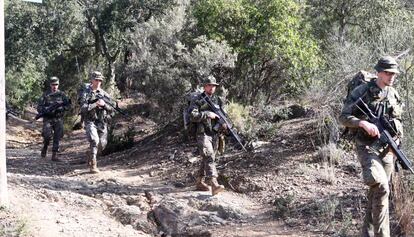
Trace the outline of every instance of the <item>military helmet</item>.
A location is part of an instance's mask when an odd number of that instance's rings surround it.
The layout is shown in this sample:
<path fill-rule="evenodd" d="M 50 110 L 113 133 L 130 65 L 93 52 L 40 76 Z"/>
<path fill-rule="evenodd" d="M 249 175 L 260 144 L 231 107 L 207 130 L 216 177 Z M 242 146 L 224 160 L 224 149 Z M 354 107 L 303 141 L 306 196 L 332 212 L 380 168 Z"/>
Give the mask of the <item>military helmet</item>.
<path fill-rule="evenodd" d="M 93 71 L 91 74 L 91 79 L 95 79 L 98 80 L 103 81 L 104 78 L 101 72 L 97 71 Z"/>
<path fill-rule="evenodd" d="M 54 76 L 50 78 L 49 81 L 50 84 L 55 84 L 59 85 L 59 78 L 55 76 Z"/>
<path fill-rule="evenodd" d="M 375 66 L 375 70 L 378 72 L 386 71 L 388 72 L 397 73 L 397 74 L 401 72 L 398 69 L 398 64 L 394 58 L 390 56 L 385 56 L 380 58 Z"/>
<path fill-rule="evenodd" d="M 205 79 L 203 84 L 206 85 L 214 85 L 219 86 L 219 84 L 217 82 L 215 77 L 211 75 L 209 76 Z"/>

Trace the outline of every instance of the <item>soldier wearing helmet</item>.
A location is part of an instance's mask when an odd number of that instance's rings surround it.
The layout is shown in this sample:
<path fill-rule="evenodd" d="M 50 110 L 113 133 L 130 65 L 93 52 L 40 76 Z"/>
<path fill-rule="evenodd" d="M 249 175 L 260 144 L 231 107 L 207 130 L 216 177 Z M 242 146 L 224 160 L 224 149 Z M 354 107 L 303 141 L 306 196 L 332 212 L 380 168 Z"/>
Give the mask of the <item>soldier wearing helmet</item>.
<path fill-rule="evenodd" d="M 37 110 L 39 114 L 44 114 L 43 119 L 42 138 L 43 136 L 43 146 L 41 152 L 41 157 L 45 159 L 49 144 L 53 136 L 52 156 L 51 161 L 60 161 L 57 156 L 60 148 L 59 145 L 64 132 L 63 120 L 64 112 L 70 108 L 70 102 L 68 98 L 65 93 L 59 90 L 59 78 L 54 76 L 49 79 L 49 90 L 45 92 L 39 100 Z"/>
<path fill-rule="evenodd" d="M 369 122 L 364 114 L 355 106 L 355 102 L 360 98 L 368 105 L 371 110 L 378 114 L 380 109 L 393 125 L 396 134 L 391 134 L 397 138 L 402 136 L 402 125 L 401 121 L 402 109 L 402 102 L 396 90 L 392 87 L 399 72 L 396 60 L 390 56 L 386 56 L 379 59 L 374 68 L 377 72 L 377 79 L 366 84 L 363 84 L 355 88 L 345 102 L 339 119 L 344 126 L 357 129 L 355 137 L 357 156 L 362 167 L 363 181 L 368 187 L 368 203 L 364 222 L 362 230 L 362 236 L 369 236 L 369 232 L 373 231 L 376 237 L 390 237 L 389 210 L 389 199 L 390 189 L 389 182 L 394 169 L 394 156 L 392 152 L 389 148 L 380 148 L 376 146 L 380 134 L 376 125 Z"/>

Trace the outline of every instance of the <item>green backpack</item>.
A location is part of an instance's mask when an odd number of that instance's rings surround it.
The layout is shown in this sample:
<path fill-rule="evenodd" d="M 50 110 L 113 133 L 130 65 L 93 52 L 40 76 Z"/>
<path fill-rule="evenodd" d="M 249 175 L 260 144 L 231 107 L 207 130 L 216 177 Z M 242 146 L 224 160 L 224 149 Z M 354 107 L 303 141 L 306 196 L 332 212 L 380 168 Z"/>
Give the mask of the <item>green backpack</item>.
<path fill-rule="evenodd" d="M 347 92 L 346 99 L 348 98 L 353 90 L 360 85 L 368 83 L 373 80 L 377 79 L 377 77 L 376 75 L 366 71 L 362 70 L 361 70 L 354 75 L 347 85 Z"/>
<path fill-rule="evenodd" d="M 192 102 L 200 98 L 201 93 L 203 92 L 199 90 L 196 91 L 187 93 L 184 97 L 183 121 L 184 127 L 184 133 L 186 140 L 190 141 L 194 141 L 196 139 L 197 125 L 196 123 L 192 122 L 191 123 L 190 115 L 191 111 L 191 107 L 190 107 Z"/>

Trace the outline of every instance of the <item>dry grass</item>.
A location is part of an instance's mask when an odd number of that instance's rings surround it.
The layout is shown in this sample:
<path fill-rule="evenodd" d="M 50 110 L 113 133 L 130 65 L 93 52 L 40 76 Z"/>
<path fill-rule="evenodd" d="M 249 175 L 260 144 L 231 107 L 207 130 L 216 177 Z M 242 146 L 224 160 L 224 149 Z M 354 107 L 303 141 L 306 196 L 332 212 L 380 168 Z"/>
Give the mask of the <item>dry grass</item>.
<path fill-rule="evenodd" d="M 400 236 L 408 236 L 412 234 L 414 230 L 413 214 L 414 206 L 414 198 L 412 188 L 412 184 L 409 179 L 405 176 L 403 176 L 401 171 L 393 176 L 392 184 L 393 188 L 392 196 L 395 212 L 396 217 L 398 222 L 398 231 Z"/>

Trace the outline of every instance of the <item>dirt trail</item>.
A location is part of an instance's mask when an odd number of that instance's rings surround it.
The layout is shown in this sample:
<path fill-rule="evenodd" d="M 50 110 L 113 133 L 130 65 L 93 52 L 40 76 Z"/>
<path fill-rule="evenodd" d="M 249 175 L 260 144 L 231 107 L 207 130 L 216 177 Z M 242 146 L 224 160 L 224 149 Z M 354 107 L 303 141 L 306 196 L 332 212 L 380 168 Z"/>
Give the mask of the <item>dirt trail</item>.
<path fill-rule="evenodd" d="M 295 195 L 304 203 L 328 192 L 348 192 L 348 189 L 330 191 L 326 189 L 321 190 L 311 185 L 315 181 L 302 171 L 295 171 L 299 159 L 308 159 L 304 155 L 308 145 L 300 142 L 292 144 L 288 141 L 297 139 L 298 134 L 282 131 L 280 135 L 251 154 L 231 153 L 220 158 L 218 168 L 227 187 L 227 191 L 214 197 L 205 192 L 193 192 L 194 174 L 198 166 L 198 159 L 193 146 L 180 143 L 178 135 L 173 135 L 159 142 L 108 155 L 98 161 L 100 174 L 90 174 L 83 161 L 88 144 L 83 130 L 74 131 L 64 137 L 62 141 L 60 157 L 62 162 L 50 162 L 50 150 L 47 159 L 40 158 L 41 139 L 40 132 L 40 124 L 26 124 L 21 121 L 8 121 L 8 140 L 7 156 L 11 209 L 19 214 L 26 222 L 29 236 L 170 236 L 185 236 L 209 236 L 329 236 L 319 231 L 315 232 L 301 226 L 301 220 L 297 219 L 298 224 L 286 225 L 286 220 L 274 218 L 273 199 L 289 195 Z M 302 120 L 292 121 L 290 127 L 298 133 L 307 123 L 295 128 Z M 151 130 L 146 123 L 139 123 L 135 129 L 139 131 Z M 298 178 L 303 182 L 303 187 L 294 184 Z M 298 191 L 304 187 L 309 191 L 304 194 Z M 289 170 L 295 172 L 286 176 Z"/>

